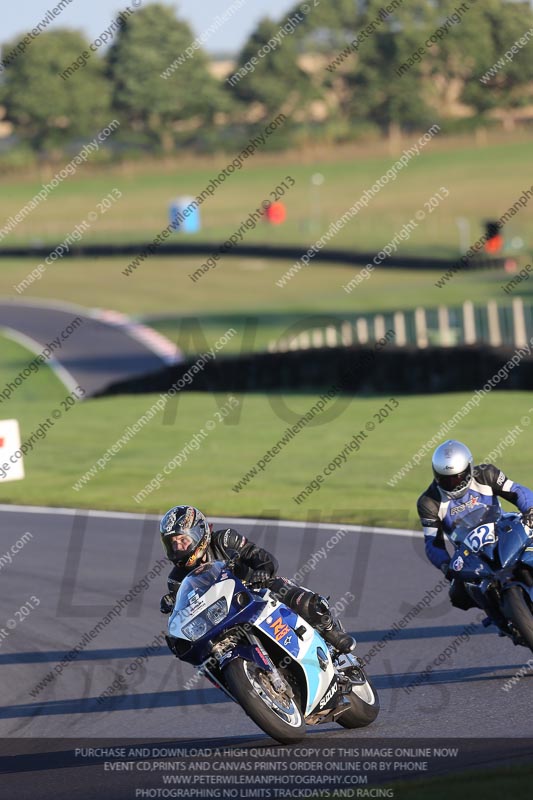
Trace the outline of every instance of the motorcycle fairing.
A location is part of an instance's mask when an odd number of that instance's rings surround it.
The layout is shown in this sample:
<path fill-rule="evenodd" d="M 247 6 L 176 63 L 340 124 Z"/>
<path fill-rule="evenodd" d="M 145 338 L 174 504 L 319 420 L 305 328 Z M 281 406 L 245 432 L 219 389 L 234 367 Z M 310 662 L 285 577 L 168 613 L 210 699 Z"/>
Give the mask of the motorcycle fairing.
<path fill-rule="evenodd" d="M 179 596 L 177 598 L 175 606 L 168 623 L 168 629 L 171 636 L 188 640 L 192 640 L 183 631 L 184 627 L 201 614 L 211 605 L 221 598 L 226 599 L 228 609 L 230 609 L 236 583 L 234 579 L 229 578 L 218 582 L 211 586 L 206 592 L 195 599 L 194 606 L 184 606 L 178 602 Z"/>
<path fill-rule="evenodd" d="M 258 628 L 291 656 L 304 673 L 307 691 L 306 704 L 304 716 L 308 715 L 317 705 L 328 690 L 335 673 L 329 650 L 322 637 L 297 614 L 278 602 L 275 607 L 268 605 L 254 623 Z M 319 649 L 326 658 L 326 669 L 321 669 L 317 653 Z M 295 634 L 295 629 L 299 629 L 300 637 Z"/>
<path fill-rule="evenodd" d="M 518 517 L 512 519 L 505 519 L 505 532 L 499 532 L 498 541 L 498 551 L 502 567 L 507 567 L 520 558 L 522 549 L 526 544 L 531 542 L 531 538 L 526 532 Z"/>

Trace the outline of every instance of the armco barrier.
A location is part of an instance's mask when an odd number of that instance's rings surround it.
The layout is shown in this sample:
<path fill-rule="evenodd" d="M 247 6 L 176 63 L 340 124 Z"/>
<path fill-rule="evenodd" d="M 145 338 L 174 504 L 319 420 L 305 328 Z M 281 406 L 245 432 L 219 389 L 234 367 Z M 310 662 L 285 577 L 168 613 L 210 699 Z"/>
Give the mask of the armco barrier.
<path fill-rule="evenodd" d="M 420 349 L 413 347 L 398 348 L 391 344 L 377 353 L 373 347 L 350 347 L 252 354 L 240 356 L 220 356 L 214 361 L 207 364 L 185 391 L 218 392 L 320 392 L 336 385 L 342 385 L 344 392 L 357 394 L 394 393 L 423 394 L 458 391 L 475 391 L 502 368 L 515 351 L 511 348 L 496 348 L 483 346 L 431 347 Z M 149 375 L 110 385 L 100 395 L 166 392 L 195 363 L 191 361 L 167 368 Z M 497 388 L 517 390 L 533 390 L 533 355 L 523 357 L 515 368 L 509 371 L 508 378 L 499 384 Z"/>

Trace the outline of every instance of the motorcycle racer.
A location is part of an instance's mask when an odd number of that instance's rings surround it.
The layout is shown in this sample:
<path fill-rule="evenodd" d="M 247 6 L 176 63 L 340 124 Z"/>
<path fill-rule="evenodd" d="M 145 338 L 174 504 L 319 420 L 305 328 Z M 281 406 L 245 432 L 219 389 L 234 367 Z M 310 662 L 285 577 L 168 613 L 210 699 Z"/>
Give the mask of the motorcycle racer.
<path fill-rule="evenodd" d="M 185 576 L 193 569 L 203 563 L 216 560 L 236 560 L 234 572 L 237 577 L 259 588 L 268 587 L 274 595 L 319 631 L 325 640 L 341 653 L 351 652 L 355 647 L 355 640 L 343 630 L 339 622 L 333 619 L 327 600 L 320 595 L 298 586 L 286 578 L 276 577 L 278 562 L 269 552 L 259 547 L 231 528 L 213 532 L 203 513 L 193 506 L 179 505 L 170 509 L 162 518 L 160 524 L 160 537 L 167 556 L 174 566 L 168 577 L 168 593 L 161 598 L 160 611 L 168 615 L 173 609 L 178 589 Z"/>
<path fill-rule="evenodd" d="M 456 440 L 448 440 L 436 448 L 432 457 L 433 481 L 417 501 L 417 509 L 424 534 L 426 555 L 433 565 L 441 570 L 450 583 L 449 597 L 453 606 L 465 610 L 475 607 L 475 603 L 467 592 L 461 579 L 462 559 L 450 557 L 446 547 L 444 534 L 450 536 L 457 521 L 469 513 L 472 509 L 483 505 L 500 507 L 499 497 L 514 504 L 522 513 L 521 523 L 533 529 L 533 492 L 528 488 L 511 480 L 497 467 L 491 464 L 481 464 L 474 467 L 472 454 L 466 445 Z"/>

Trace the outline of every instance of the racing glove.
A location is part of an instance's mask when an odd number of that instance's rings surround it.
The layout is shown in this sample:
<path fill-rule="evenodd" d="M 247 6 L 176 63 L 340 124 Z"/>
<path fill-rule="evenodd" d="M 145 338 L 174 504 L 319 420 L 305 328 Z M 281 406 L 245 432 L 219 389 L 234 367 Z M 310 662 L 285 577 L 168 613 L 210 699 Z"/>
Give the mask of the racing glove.
<path fill-rule="evenodd" d="M 166 593 L 168 594 L 163 595 L 160 602 L 160 609 L 161 613 L 166 614 L 170 614 L 174 608 L 175 598 L 171 593 Z"/>
<path fill-rule="evenodd" d="M 272 580 L 272 577 L 268 571 L 264 570 L 255 570 L 252 574 L 248 581 L 249 584 L 254 586 L 258 588 L 267 588 Z"/>
<path fill-rule="evenodd" d="M 533 528 L 533 506 L 523 513 L 521 519 L 522 524 L 530 528 Z"/>
<path fill-rule="evenodd" d="M 445 579 L 451 582 L 453 580 L 454 576 L 454 572 L 451 568 L 450 566 L 450 562 L 444 562 L 440 567 L 440 568 L 444 575 Z"/>

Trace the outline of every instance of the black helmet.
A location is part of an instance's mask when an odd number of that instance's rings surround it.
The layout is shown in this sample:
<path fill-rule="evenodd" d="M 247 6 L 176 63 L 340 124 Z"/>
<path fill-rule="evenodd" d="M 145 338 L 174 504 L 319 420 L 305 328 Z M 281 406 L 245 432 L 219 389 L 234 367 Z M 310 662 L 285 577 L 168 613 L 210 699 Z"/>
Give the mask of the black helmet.
<path fill-rule="evenodd" d="M 172 507 L 164 516 L 160 523 L 160 535 L 168 559 L 178 566 L 192 567 L 197 565 L 205 553 L 211 539 L 211 532 L 210 527 L 204 515 L 196 508 L 184 505 Z"/>

